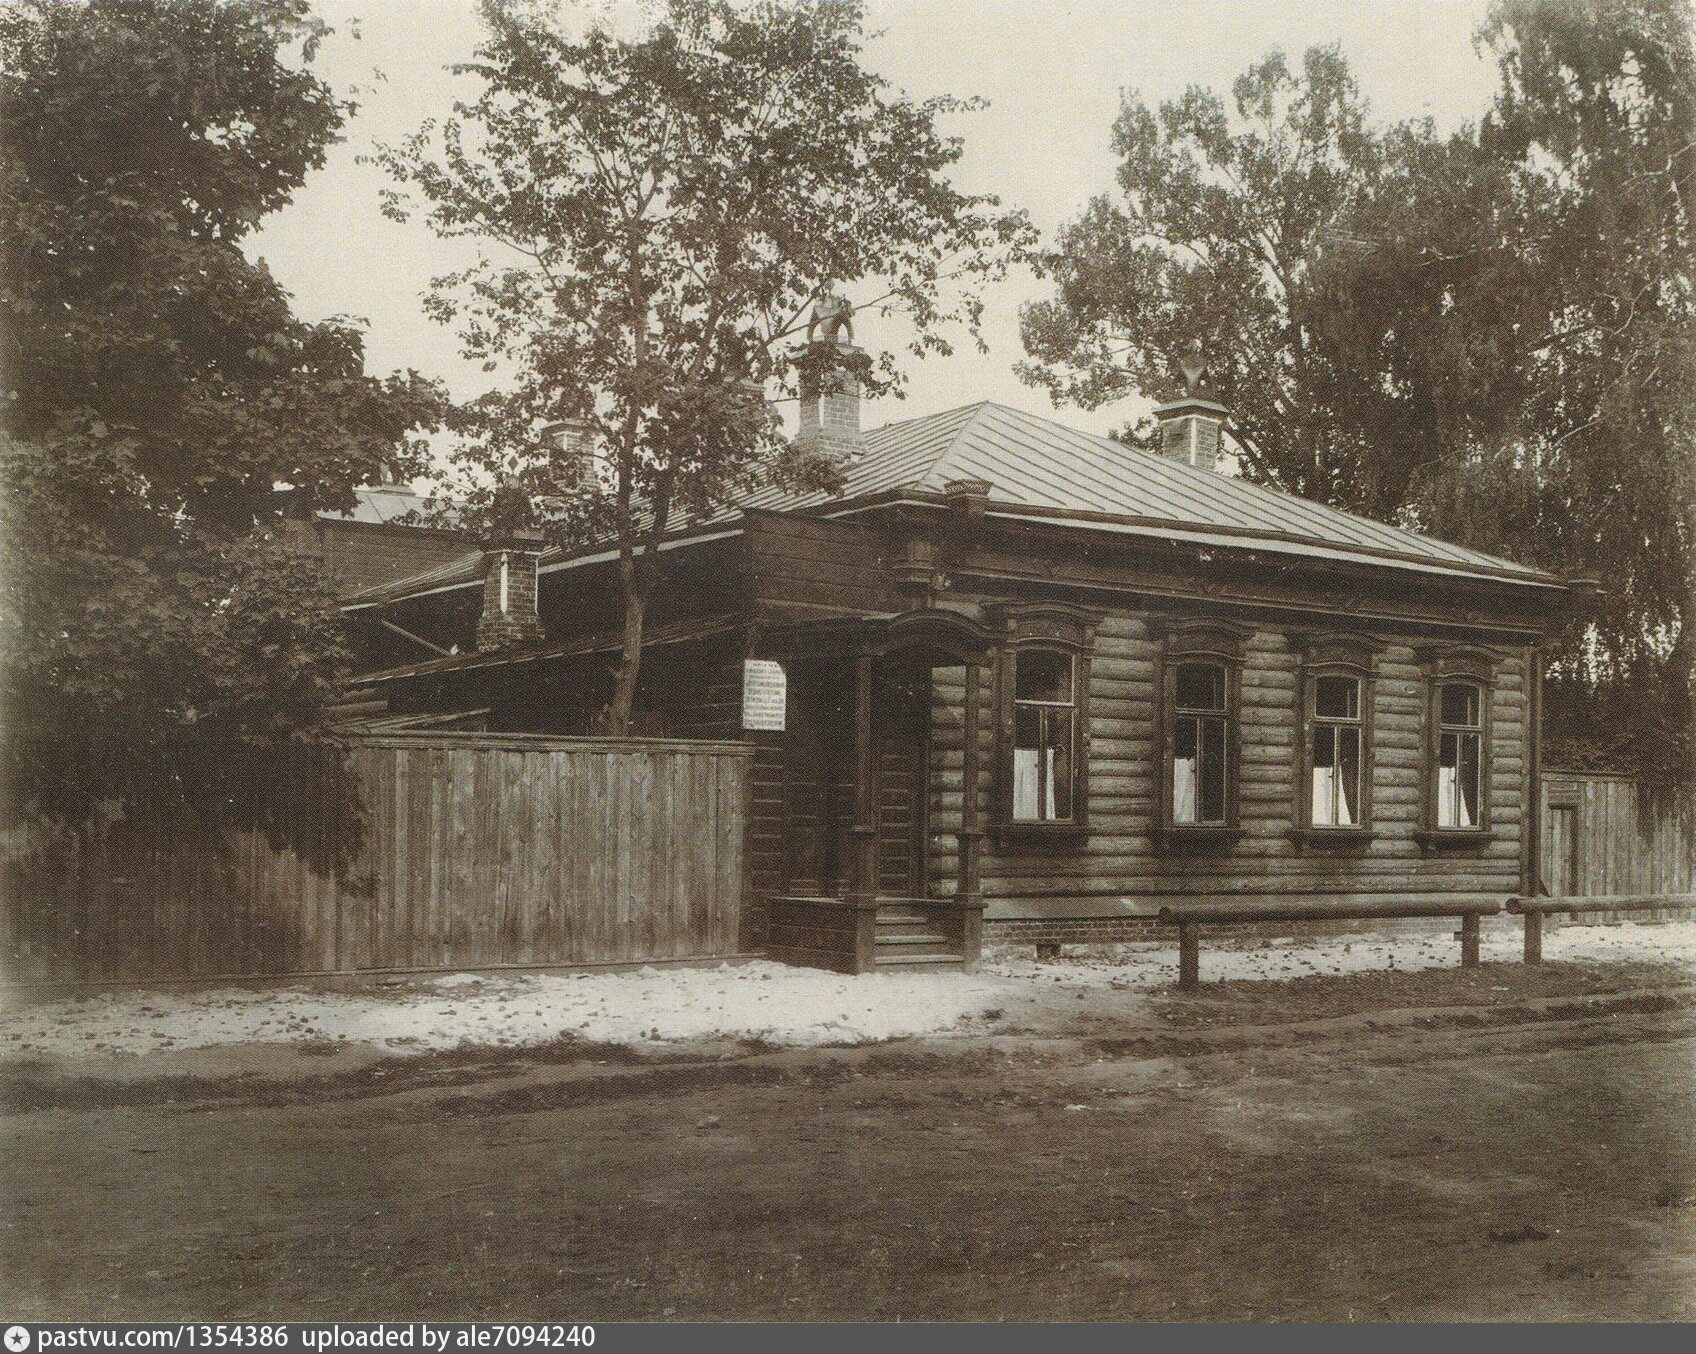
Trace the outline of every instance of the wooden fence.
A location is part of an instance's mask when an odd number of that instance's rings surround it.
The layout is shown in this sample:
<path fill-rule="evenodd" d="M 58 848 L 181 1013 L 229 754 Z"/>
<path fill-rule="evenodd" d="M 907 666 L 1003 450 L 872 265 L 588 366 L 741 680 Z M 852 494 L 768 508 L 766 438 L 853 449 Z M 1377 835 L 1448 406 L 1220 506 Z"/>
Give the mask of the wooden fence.
<path fill-rule="evenodd" d="M 305 749 L 279 772 L 287 819 L 261 830 L 125 820 L 102 832 L 49 838 L 12 827 L 0 867 L 0 961 L 12 982 L 82 982 L 614 963 L 725 956 L 738 952 L 750 748 L 736 743 L 433 733 L 364 737 L 343 748 Z M 340 768 L 351 775 L 357 808 L 329 790 Z"/>
<path fill-rule="evenodd" d="M 1640 785 L 1628 774 L 1548 769 L 1542 776 L 1543 828 L 1541 881 L 1547 893 L 1555 897 L 1586 896 L 1674 895 L 1696 891 L 1696 795 L 1689 791 L 1656 793 Z M 1613 914 L 1583 914 L 1589 920 Z"/>

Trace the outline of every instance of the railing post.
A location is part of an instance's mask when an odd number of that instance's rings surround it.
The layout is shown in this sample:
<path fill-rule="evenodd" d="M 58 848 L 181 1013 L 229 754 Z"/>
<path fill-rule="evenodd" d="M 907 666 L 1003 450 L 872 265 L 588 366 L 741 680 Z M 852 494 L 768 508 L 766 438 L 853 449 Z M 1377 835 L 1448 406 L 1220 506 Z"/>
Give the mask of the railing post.
<path fill-rule="evenodd" d="M 1523 959 L 1526 964 L 1540 964 L 1542 960 L 1542 947 L 1543 915 L 1540 911 L 1528 910 L 1523 914 L 1524 930 L 1524 952 Z"/>
<path fill-rule="evenodd" d="M 1178 989 L 1184 991 L 1196 991 L 1199 987 L 1199 924 L 1193 921 L 1179 922 L 1179 966 Z"/>
<path fill-rule="evenodd" d="M 1461 966 L 1466 967 L 1478 966 L 1480 959 L 1480 917 L 1475 911 L 1462 914 L 1461 925 Z"/>

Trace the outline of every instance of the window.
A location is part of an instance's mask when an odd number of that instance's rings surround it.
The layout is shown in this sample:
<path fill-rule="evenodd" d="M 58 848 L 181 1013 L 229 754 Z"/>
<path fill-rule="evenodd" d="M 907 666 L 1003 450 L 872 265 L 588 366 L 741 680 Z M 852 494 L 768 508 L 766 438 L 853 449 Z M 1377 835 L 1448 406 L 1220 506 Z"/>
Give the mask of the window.
<path fill-rule="evenodd" d="M 1363 843 L 1371 837 L 1375 682 L 1375 669 L 1381 642 L 1367 635 L 1340 632 L 1297 633 L 1290 637 L 1291 648 L 1301 659 L 1298 682 L 1300 724 L 1297 731 L 1292 836 L 1310 843 Z"/>
<path fill-rule="evenodd" d="M 1003 625 L 1006 638 L 997 664 L 1000 713 L 997 729 L 995 808 L 990 828 L 999 839 L 1073 839 L 1087 830 L 1088 796 L 1090 657 L 1099 613 L 1059 603 L 1005 604 L 990 614 Z"/>
<path fill-rule="evenodd" d="M 1439 723 L 1436 792 L 1436 827 L 1441 830 L 1482 828 L 1482 788 L 1483 698 L 1481 688 L 1472 682 L 1447 682 L 1440 684 L 1438 696 Z"/>
<path fill-rule="evenodd" d="M 1220 664 L 1185 663 L 1178 666 L 1175 681 L 1175 713 L 1171 775 L 1172 822 L 1179 825 L 1226 825 L 1227 738 L 1226 671 Z"/>
<path fill-rule="evenodd" d="M 1237 791 L 1240 755 L 1238 720 L 1241 660 L 1246 631 L 1221 622 L 1171 621 L 1156 617 L 1149 622 L 1151 633 L 1162 641 L 1158 695 L 1163 715 L 1164 755 L 1158 766 L 1159 812 L 1154 833 L 1163 846 L 1175 848 L 1226 846 L 1238 836 Z"/>
<path fill-rule="evenodd" d="M 1363 825 L 1363 746 L 1361 680 L 1351 675 L 1319 675 L 1313 683 L 1313 705 L 1309 743 L 1309 824 L 1314 827 L 1349 828 Z"/>
<path fill-rule="evenodd" d="M 1014 729 L 1012 775 L 1012 819 L 1016 822 L 1068 822 L 1073 816 L 1076 735 L 1075 660 L 1071 653 L 1027 647 L 1014 653 Z"/>
<path fill-rule="evenodd" d="M 1491 840 L 1491 738 L 1492 692 L 1499 653 L 1485 649 L 1444 645 L 1417 651 L 1428 677 L 1422 828 L 1414 836 L 1431 849 L 1479 847 Z"/>
<path fill-rule="evenodd" d="M 1360 679 L 1350 676 L 1326 675 L 1315 678 L 1310 743 L 1309 823 L 1316 827 L 1358 827 L 1362 821 L 1362 789 L 1363 733 L 1361 722 Z"/>

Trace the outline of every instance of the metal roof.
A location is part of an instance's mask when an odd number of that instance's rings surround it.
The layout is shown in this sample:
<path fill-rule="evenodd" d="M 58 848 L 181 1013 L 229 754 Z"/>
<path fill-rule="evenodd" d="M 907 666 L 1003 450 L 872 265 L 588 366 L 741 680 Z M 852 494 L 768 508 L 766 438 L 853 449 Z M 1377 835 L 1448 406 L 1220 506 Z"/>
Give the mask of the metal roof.
<path fill-rule="evenodd" d="M 365 673 L 358 678 L 358 685 L 365 691 L 374 691 L 380 683 L 586 655 L 618 652 L 622 645 L 622 632 L 608 632 L 577 638 L 563 643 L 543 641 L 521 646 L 453 654 L 400 667 Z M 645 633 L 644 649 L 699 640 L 735 632 L 747 625 L 743 619 L 732 617 L 709 617 L 649 627 Z"/>
<path fill-rule="evenodd" d="M 382 484 L 362 486 L 354 490 L 356 501 L 352 510 L 345 512 L 321 512 L 316 515 L 322 520 L 377 524 L 392 523 L 412 512 L 424 512 L 428 507 L 429 499 L 405 484 Z"/>
<path fill-rule="evenodd" d="M 893 493 L 940 494 L 951 480 L 980 479 L 990 483 L 989 508 L 1017 509 L 1026 520 L 1040 520 L 1045 509 L 1066 525 L 1143 534 L 1227 549 L 1268 550 L 1310 557 L 1560 586 L 1561 580 L 1543 571 L 1178 461 L 988 400 L 865 432 L 865 451 L 848 466 L 839 493 L 795 493 L 773 486 L 757 489 L 705 520 L 682 525 L 680 531 L 731 523 L 745 510 L 805 511 L 830 515 L 867 499 Z M 477 581 L 480 555 L 473 554 L 348 600 L 357 604 L 413 596 Z M 551 549 L 543 557 L 543 570 L 569 567 L 583 560 Z"/>
<path fill-rule="evenodd" d="M 1078 430 L 1039 416 L 987 401 L 884 427 L 865 433 L 866 453 L 849 469 L 840 499 L 900 488 L 941 492 L 950 480 L 982 479 L 991 483 L 990 502 L 1096 513 L 1202 528 L 1222 528 L 1292 537 L 1346 552 L 1352 547 L 1416 558 L 1442 565 L 1477 566 L 1540 578 L 1550 577 L 1507 560 L 1392 526 Z M 738 507 L 788 509 L 821 506 L 829 500 L 825 494 L 791 495 L 767 488 L 748 496 Z"/>

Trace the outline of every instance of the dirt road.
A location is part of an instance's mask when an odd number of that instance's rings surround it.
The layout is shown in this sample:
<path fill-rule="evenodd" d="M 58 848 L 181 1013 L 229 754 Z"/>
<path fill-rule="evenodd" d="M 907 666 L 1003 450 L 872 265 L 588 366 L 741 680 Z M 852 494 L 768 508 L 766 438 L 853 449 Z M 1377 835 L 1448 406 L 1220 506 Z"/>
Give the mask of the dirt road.
<path fill-rule="evenodd" d="M 7 1319 L 281 1317 L 1347 1319 L 1696 1318 L 1696 990 L 1649 970 L 1483 969 L 1386 980 L 1227 985 L 1163 1007 L 1158 1021 L 1123 1031 L 1081 1018 L 1069 1032 L 656 1060 L 571 1048 L 494 1060 L 467 1056 L 388 1062 L 310 1077 L 116 1083 L 13 1074 L 0 1136 L 5 1202 L 0 1267 Z"/>

